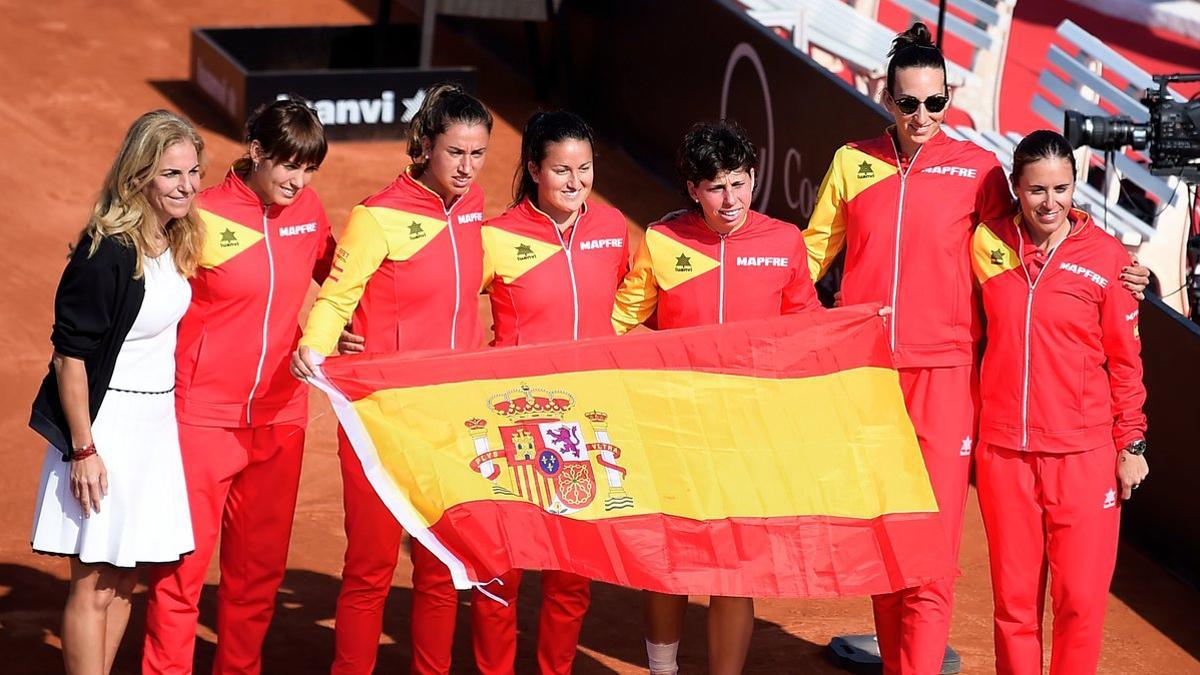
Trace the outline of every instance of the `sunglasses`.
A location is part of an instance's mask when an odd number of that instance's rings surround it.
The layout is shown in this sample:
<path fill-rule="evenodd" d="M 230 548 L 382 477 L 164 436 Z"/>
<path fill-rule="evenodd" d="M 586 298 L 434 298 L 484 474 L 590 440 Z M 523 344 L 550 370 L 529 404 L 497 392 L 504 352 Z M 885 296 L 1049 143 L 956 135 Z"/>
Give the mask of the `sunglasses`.
<path fill-rule="evenodd" d="M 937 94 L 926 97 L 923 101 L 912 96 L 905 95 L 899 96 L 893 96 L 892 99 L 899 111 L 905 115 L 910 115 L 916 113 L 919 107 L 923 104 L 926 110 L 930 113 L 938 113 L 945 109 L 949 101 L 949 96 L 944 94 Z"/>

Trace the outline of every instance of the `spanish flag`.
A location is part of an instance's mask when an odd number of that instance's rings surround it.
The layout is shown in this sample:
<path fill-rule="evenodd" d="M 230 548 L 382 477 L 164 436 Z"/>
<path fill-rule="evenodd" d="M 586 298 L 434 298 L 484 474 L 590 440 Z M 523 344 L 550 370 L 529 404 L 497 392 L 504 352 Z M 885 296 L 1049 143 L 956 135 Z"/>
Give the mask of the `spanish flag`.
<path fill-rule="evenodd" d="M 565 343 L 469 352 L 331 358 L 315 383 L 326 392 L 373 486 L 404 528 L 448 565 L 458 588 L 481 587 L 512 568 L 566 570 L 603 582 L 669 593 L 762 597 L 836 597 L 890 592 L 954 574 L 931 487 L 904 403 L 876 307 L 860 306 L 766 320 Z"/>

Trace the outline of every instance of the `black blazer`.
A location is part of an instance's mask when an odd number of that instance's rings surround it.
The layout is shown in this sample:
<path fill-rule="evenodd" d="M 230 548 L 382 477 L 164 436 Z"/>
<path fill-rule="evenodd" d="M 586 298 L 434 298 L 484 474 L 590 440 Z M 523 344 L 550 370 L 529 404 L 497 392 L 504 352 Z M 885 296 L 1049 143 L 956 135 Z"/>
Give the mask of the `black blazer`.
<path fill-rule="evenodd" d="M 85 234 L 73 252 L 60 280 L 55 297 L 55 315 L 51 341 L 59 354 L 84 360 L 88 380 L 90 417 L 94 421 L 108 387 L 119 351 L 139 312 L 145 293 L 144 279 L 133 279 L 136 266 L 136 250 L 111 237 L 102 237 L 94 255 L 88 255 L 93 238 Z M 33 403 L 30 426 L 63 453 L 65 462 L 72 451 L 70 430 L 60 400 L 56 375 L 52 362 Z"/>

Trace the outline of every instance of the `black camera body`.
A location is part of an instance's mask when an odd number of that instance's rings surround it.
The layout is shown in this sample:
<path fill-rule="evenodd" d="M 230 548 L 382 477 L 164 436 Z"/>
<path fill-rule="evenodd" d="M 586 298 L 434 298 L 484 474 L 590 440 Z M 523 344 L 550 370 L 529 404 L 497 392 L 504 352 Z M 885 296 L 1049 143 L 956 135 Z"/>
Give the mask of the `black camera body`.
<path fill-rule="evenodd" d="M 1073 147 L 1088 146 L 1100 151 L 1115 151 L 1125 146 L 1140 150 L 1149 149 L 1151 173 L 1155 175 L 1174 175 L 1192 183 L 1200 182 L 1200 100 L 1178 101 L 1168 92 L 1167 85 L 1172 82 L 1189 82 L 1200 81 L 1200 74 L 1154 75 L 1158 88 L 1147 90 L 1141 101 L 1149 108 L 1150 120 L 1146 123 L 1137 123 L 1127 116 L 1106 117 L 1102 116 L 1087 116 L 1077 111 L 1065 111 L 1064 134 Z"/>

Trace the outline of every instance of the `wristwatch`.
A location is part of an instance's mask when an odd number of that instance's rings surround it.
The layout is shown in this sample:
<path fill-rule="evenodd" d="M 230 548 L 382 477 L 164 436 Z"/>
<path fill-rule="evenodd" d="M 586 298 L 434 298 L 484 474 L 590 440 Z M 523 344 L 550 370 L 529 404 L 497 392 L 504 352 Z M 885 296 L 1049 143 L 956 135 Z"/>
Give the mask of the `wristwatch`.
<path fill-rule="evenodd" d="M 1139 456 L 1143 455 L 1148 448 L 1147 442 L 1143 439 L 1139 439 L 1132 442 L 1124 448 L 1124 451 L 1132 455 Z"/>

